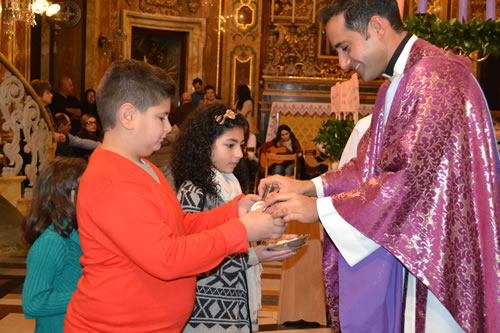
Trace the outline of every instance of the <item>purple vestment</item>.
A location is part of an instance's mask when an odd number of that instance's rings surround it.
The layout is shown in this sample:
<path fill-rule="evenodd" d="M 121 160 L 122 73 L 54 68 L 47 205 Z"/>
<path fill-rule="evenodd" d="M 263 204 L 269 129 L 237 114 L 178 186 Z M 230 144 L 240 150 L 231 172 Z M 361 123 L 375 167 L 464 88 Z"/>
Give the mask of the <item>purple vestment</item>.
<path fill-rule="evenodd" d="M 371 126 L 359 144 L 357 157 L 340 169 L 322 176 L 325 196 L 331 196 L 333 204 L 342 217 L 367 237 L 375 241 L 391 254 L 393 264 L 385 273 L 392 276 L 390 272 L 401 263 L 427 288 L 431 290 L 465 332 L 500 332 L 500 202 L 497 151 L 493 144 L 493 135 L 488 110 L 479 87 L 470 72 L 470 61 L 442 50 L 420 39 L 412 46 L 405 70 L 393 100 L 386 125 L 383 120 L 384 104 L 389 82 L 383 84 L 378 93 Z M 324 260 L 324 277 L 327 299 L 334 329 L 338 330 L 338 305 L 339 285 L 338 266 L 343 264 L 329 238 L 325 237 Z M 386 254 L 380 249 L 373 253 L 386 259 Z M 391 290 L 387 290 L 388 303 L 393 303 Z M 417 315 L 417 326 L 422 327 L 422 321 Z M 369 302 L 372 295 L 365 295 L 364 301 Z M 417 312 L 421 308 L 417 299 Z M 417 297 L 422 294 L 417 288 Z"/>

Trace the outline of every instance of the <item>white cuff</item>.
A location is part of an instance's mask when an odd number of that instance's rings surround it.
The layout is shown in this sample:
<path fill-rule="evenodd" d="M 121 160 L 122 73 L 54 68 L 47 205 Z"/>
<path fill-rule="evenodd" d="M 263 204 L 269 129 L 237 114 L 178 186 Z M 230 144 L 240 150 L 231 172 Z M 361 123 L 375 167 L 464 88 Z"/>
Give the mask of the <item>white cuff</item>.
<path fill-rule="evenodd" d="M 317 207 L 318 215 L 326 231 L 342 255 L 350 266 L 354 266 L 355 265 L 380 247 L 379 245 L 369 238 L 365 237 L 364 235 L 342 218 L 333 205 L 330 197 L 326 197 L 317 200 Z"/>
<path fill-rule="evenodd" d="M 316 190 L 317 198 L 321 198 L 324 197 L 324 194 L 322 180 L 320 176 L 312 179 L 313 184 L 314 183 Z"/>

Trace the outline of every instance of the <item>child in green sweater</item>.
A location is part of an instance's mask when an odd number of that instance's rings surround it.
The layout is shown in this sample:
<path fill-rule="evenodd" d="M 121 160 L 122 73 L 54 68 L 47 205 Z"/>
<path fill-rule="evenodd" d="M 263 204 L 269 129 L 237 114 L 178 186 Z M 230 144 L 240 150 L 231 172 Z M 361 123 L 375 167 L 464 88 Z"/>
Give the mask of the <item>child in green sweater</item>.
<path fill-rule="evenodd" d="M 81 266 L 79 260 L 82 254 L 77 227 L 75 204 L 79 180 L 87 165 L 83 159 L 71 158 L 56 158 L 41 172 L 34 190 L 31 207 L 23 226 L 23 238 L 28 244 L 32 245 L 27 258 L 27 272 L 22 295 L 22 305 L 26 318 L 36 319 L 36 333 L 48 332 L 52 333 L 63 332 L 64 320 L 68 304 L 81 276 Z"/>

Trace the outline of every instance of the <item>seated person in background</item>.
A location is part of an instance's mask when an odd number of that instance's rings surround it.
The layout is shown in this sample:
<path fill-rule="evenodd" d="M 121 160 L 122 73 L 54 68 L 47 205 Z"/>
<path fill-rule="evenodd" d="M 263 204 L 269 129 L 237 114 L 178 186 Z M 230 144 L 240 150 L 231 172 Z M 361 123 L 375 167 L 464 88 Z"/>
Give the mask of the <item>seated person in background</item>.
<path fill-rule="evenodd" d="M 100 132 L 99 130 L 98 132 L 98 124 L 97 119 L 93 116 L 89 114 L 84 114 L 81 118 L 81 128 L 77 135 L 78 137 L 88 139 L 95 141 L 102 141 L 102 136 Z"/>
<path fill-rule="evenodd" d="M 96 104 L 96 94 L 95 90 L 91 89 L 87 89 L 84 93 L 82 97 L 82 113 L 91 115 L 97 119 L 98 119 L 98 116 Z"/>
<path fill-rule="evenodd" d="M 193 105 L 195 108 L 199 106 L 202 101 L 204 100 L 203 83 L 201 79 L 199 78 L 195 78 L 192 83 L 192 85 L 195 91 L 191 94 L 191 98 Z"/>
<path fill-rule="evenodd" d="M 59 90 L 54 93 L 53 99 L 50 107 L 54 117 L 58 113 L 64 113 L 70 118 L 72 126 L 72 134 L 76 134 L 80 128 L 80 122 L 79 120 L 82 113 L 82 107 L 80 102 L 73 94 L 74 87 L 71 78 L 67 77 L 63 77 L 59 82 Z"/>
<path fill-rule="evenodd" d="M 59 157 L 50 162 L 42 171 L 39 176 L 35 187 L 29 212 L 23 224 L 23 238 L 26 243 L 31 245 L 27 258 L 25 279 L 22 294 L 22 306 L 26 318 L 36 319 L 35 333 L 62 333 L 66 310 L 73 293 L 77 287 L 77 283 L 82 274 L 82 267 L 79 260 L 82 254 L 79 238 L 75 204 L 78 190 L 78 184 L 87 164 L 83 159 Z"/>
<path fill-rule="evenodd" d="M 82 157 L 91 153 L 101 142 L 85 139 L 70 134 L 71 127 L 71 123 L 69 117 L 65 114 L 59 113 L 54 116 L 55 125 L 55 129 L 57 133 L 64 134 L 66 138 L 64 142 L 58 143 L 56 151 L 56 156 L 77 157 Z M 75 148 L 83 149 L 83 153 L 80 151 L 75 151 Z"/>
<path fill-rule="evenodd" d="M 180 128 L 185 119 L 195 110 L 195 107 L 192 102 L 190 93 L 184 92 L 181 96 L 180 103 L 181 101 L 181 106 L 176 110 L 175 121 L 176 122 L 171 125 L 175 125 Z"/>
<path fill-rule="evenodd" d="M 283 153 L 298 153 L 299 163 L 297 167 L 297 174 L 301 176 L 303 168 L 300 161 L 303 160 L 303 155 L 301 145 L 288 125 L 283 124 L 278 127 L 276 138 L 263 144 L 261 148 L 262 152 Z M 271 167 L 271 173 L 286 176 L 293 176 L 294 162 L 286 162 L 286 161 L 280 164 L 276 164 Z"/>
<path fill-rule="evenodd" d="M 242 193 L 240 184 L 233 173 L 237 162 L 243 157 L 242 146 L 244 142 L 244 130 L 247 125 L 244 117 L 223 104 L 212 104 L 199 108 L 197 116 L 188 119 L 179 138 L 172 163 L 172 167 L 177 189 L 177 196 L 184 212 L 199 212 L 212 209 L 230 201 Z M 259 262 L 282 260 L 295 254 L 292 250 L 278 251 L 270 251 L 268 246 L 260 245 L 249 249 L 247 252 L 226 257 L 215 269 L 197 276 L 197 284 L 195 305 L 192 315 L 184 329 L 184 333 L 199 332 L 249 332 L 258 330 L 257 323 L 257 314 L 261 302 L 260 275 L 262 268 Z"/>
<path fill-rule="evenodd" d="M 207 85 L 204 89 L 204 100 L 200 102 L 200 105 L 206 105 L 220 103 L 218 104 L 223 103 L 220 97 L 216 96 L 215 89 L 212 85 Z"/>
<path fill-rule="evenodd" d="M 68 307 L 64 328 L 66 333 L 79 332 L 181 332 L 194 308 L 196 276 L 215 267 L 228 255 L 248 251 L 248 241 L 280 238 L 286 227 L 284 223 L 259 210 L 247 212 L 259 198 L 255 195 L 239 196 L 222 206 L 200 213 L 184 213 L 177 199 L 160 170 L 144 158 L 160 148 L 162 140 L 171 129 L 168 117 L 175 88 L 173 81 L 164 70 L 141 61 L 126 60 L 113 63 L 104 75 L 97 90 L 97 103 L 104 131 L 103 143 L 90 157 L 89 165 L 81 179 L 77 204 L 77 214 L 83 255 L 81 261 L 83 266 L 82 277 Z"/>
<path fill-rule="evenodd" d="M 52 96 L 51 89 L 52 89 L 49 81 L 45 80 L 32 80 L 30 84 L 37 94 L 42 102 L 48 113 L 52 126 L 55 131 L 55 126 L 54 119 L 52 113 L 50 109 L 50 105 L 52 102 L 53 94 Z M 60 133 L 54 132 L 55 138 L 58 143 L 62 143 L 66 141 L 66 136 Z"/>

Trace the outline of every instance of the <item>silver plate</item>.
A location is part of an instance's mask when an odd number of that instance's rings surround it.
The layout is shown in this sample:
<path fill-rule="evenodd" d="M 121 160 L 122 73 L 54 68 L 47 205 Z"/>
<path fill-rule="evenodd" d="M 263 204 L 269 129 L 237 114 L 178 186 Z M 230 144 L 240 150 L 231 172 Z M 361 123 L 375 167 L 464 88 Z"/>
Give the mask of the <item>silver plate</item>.
<path fill-rule="evenodd" d="M 269 248 L 269 250 L 276 251 L 291 249 L 293 250 L 298 249 L 304 245 L 307 241 L 310 235 L 311 234 L 303 234 L 293 239 L 287 240 L 273 246 Z"/>

